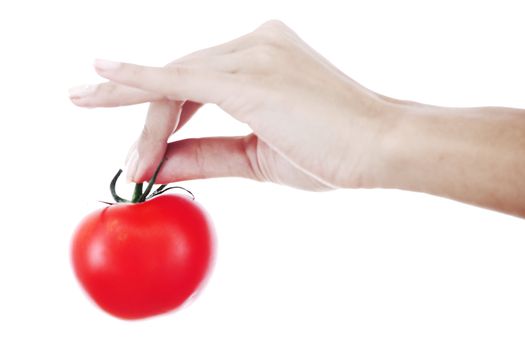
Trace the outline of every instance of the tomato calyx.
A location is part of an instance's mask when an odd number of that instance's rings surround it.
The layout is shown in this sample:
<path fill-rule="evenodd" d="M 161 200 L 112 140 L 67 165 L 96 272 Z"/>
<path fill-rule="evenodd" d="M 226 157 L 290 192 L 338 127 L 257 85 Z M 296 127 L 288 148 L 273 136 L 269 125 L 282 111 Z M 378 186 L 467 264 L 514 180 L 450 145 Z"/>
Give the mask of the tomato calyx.
<path fill-rule="evenodd" d="M 122 169 L 119 169 L 116 174 L 113 178 L 110 184 L 110 189 L 112 196 L 116 203 L 139 203 L 144 202 L 165 192 L 172 189 L 181 189 L 189 193 L 194 201 L 195 197 L 192 192 L 185 188 L 180 186 L 168 186 L 168 184 L 161 184 L 158 188 L 151 192 L 155 183 L 157 176 L 164 161 L 164 158 L 158 166 L 154 173 L 152 177 L 148 182 L 148 184 L 145 190 L 143 190 L 143 183 L 136 183 L 131 201 L 119 196 L 116 192 L 116 184 L 118 179 L 122 173 Z M 109 205 L 113 205 L 114 203 L 107 202 L 101 201 L 101 202 Z"/>

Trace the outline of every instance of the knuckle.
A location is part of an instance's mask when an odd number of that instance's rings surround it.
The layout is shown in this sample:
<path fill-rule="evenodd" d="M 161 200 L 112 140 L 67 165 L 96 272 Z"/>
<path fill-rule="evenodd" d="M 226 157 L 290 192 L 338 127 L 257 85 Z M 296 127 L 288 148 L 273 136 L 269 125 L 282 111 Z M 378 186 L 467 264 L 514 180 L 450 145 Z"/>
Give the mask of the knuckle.
<path fill-rule="evenodd" d="M 93 93 L 94 98 L 95 97 L 104 97 L 111 96 L 115 94 L 116 85 L 112 83 L 103 83 L 98 85 L 97 85 Z"/>
<path fill-rule="evenodd" d="M 165 131 L 159 125 L 155 125 L 152 123 L 146 123 L 142 129 L 140 137 L 141 143 L 154 147 L 162 146 L 165 142 L 165 136 L 164 138 Z"/>
<path fill-rule="evenodd" d="M 145 72 L 144 71 L 141 67 L 134 65 L 125 65 L 127 72 L 132 79 L 136 80 L 140 79 L 141 75 Z"/>
<path fill-rule="evenodd" d="M 140 139 L 145 140 L 149 140 L 152 138 L 152 134 L 151 127 L 147 124 L 145 124 L 141 132 Z"/>
<path fill-rule="evenodd" d="M 279 51 L 276 45 L 266 43 L 255 46 L 251 50 L 247 50 L 246 55 L 247 55 L 246 59 L 254 65 L 258 67 L 262 67 L 263 68 L 272 66 L 279 58 Z"/>
<path fill-rule="evenodd" d="M 187 75 L 189 71 L 188 67 L 179 63 L 175 64 L 173 64 L 167 67 L 166 68 L 172 77 L 177 79 L 183 77 Z"/>
<path fill-rule="evenodd" d="M 274 56 L 274 55 L 271 49 L 266 46 L 262 46 L 255 50 L 252 57 L 257 65 L 265 67 L 266 66 L 270 66 L 273 60 Z"/>
<path fill-rule="evenodd" d="M 262 30 L 273 31 L 282 31 L 287 29 L 288 28 L 286 24 L 282 21 L 277 19 L 272 19 L 263 23 L 263 24 L 258 28 Z"/>
<path fill-rule="evenodd" d="M 259 141 L 257 137 L 253 134 L 243 137 L 243 146 L 244 154 L 246 158 L 246 162 L 248 165 L 248 169 L 249 173 L 248 176 L 256 180 L 261 182 L 268 181 L 268 178 L 263 169 L 264 169 L 261 163 L 261 158 L 260 152 Z"/>
<path fill-rule="evenodd" d="M 261 43 L 274 43 L 281 40 L 287 36 L 290 29 L 282 22 L 278 20 L 271 20 L 264 23 L 257 28 L 253 33 L 253 38 L 256 42 Z"/>
<path fill-rule="evenodd" d="M 94 100 L 102 106 L 119 106 L 118 102 L 120 95 L 119 88 L 116 84 L 112 83 L 103 83 L 98 85 L 97 85 L 92 95 Z"/>

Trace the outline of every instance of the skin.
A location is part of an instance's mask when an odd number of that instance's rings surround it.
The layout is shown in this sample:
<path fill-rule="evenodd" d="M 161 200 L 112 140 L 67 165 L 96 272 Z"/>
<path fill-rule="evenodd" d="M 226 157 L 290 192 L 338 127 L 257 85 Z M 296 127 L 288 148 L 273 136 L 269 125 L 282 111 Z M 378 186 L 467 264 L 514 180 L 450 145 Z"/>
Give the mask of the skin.
<path fill-rule="evenodd" d="M 126 63 L 95 60 L 95 70 L 109 82 L 96 85 L 73 88 L 70 92 L 71 101 L 80 107 L 112 107 L 142 103 L 150 103 L 144 130 L 128 154 L 127 177 L 132 182 L 148 181 L 162 157 L 167 158 L 156 181 L 164 183 L 190 179 L 235 176 L 283 184 L 302 189 L 317 191 L 341 188 L 392 188 L 429 193 L 519 216 L 525 217 L 525 146 L 525 110 L 495 107 L 447 108 L 397 100 L 368 90 L 344 74 L 311 48 L 284 24 L 278 21 L 269 21 L 250 33 L 227 43 L 193 53 L 178 59 L 163 67 L 150 67 Z M 184 124 L 204 103 L 213 103 L 238 120 L 247 124 L 253 132 L 248 136 L 190 139 L 168 143 L 169 136 Z"/>

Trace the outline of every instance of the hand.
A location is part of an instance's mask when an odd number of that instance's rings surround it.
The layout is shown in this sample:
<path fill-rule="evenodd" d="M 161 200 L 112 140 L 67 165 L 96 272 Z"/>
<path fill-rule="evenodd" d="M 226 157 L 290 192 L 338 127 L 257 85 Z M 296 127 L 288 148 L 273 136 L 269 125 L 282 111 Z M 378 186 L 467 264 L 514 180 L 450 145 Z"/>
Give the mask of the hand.
<path fill-rule="evenodd" d="M 143 132 L 130 152 L 127 163 L 127 175 L 130 180 L 140 182 L 148 180 L 162 158 L 167 158 L 156 181 L 164 183 L 190 179 L 226 176 L 238 176 L 284 184 L 308 190 L 323 190 L 340 187 L 375 187 L 373 174 L 381 173 L 381 145 L 395 119 L 388 112 L 389 102 L 381 96 L 364 88 L 345 75 L 313 50 L 285 25 L 275 20 L 264 24 L 253 32 L 225 44 L 199 51 L 178 59 L 164 67 L 148 67 L 131 64 L 97 60 L 95 66 L 97 73 L 110 81 L 105 83 L 71 90 L 71 99 L 76 105 L 84 107 L 110 107 L 151 102 Z M 169 136 L 184 124 L 204 103 L 214 103 L 233 117 L 249 125 L 254 133 L 238 137 L 189 139 L 168 143 Z"/>

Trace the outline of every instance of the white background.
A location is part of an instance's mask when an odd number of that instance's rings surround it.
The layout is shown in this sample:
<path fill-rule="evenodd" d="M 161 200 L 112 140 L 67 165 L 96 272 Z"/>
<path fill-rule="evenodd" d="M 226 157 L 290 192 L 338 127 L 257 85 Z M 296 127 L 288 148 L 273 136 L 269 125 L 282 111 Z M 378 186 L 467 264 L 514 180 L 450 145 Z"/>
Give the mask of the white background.
<path fill-rule="evenodd" d="M 374 90 L 393 97 L 451 106 L 500 105 L 525 108 L 525 23 L 520 1 L 469 2 L 323 1 L 311 6 L 299 1 L 106 1 L 5 1 L 0 5 L 1 189 L 0 254 L 0 349 L 371 349 L 525 349 L 525 222 L 521 219 L 430 196 L 391 190 L 343 190 L 327 193 L 311 193 L 236 178 L 185 182 L 215 221 L 218 243 L 217 260 L 206 288 L 192 304 L 170 315 L 132 322 L 115 319 L 96 308 L 80 288 L 73 275 L 69 258 L 69 246 L 74 228 L 83 215 L 101 206 L 96 200 L 110 200 L 108 184 L 115 171 L 122 165 L 129 146 L 140 133 L 147 106 L 82 110 L 69 103 L 67 89 L 75 85 L 100 81 L 90 66 L 95 57 L 157 65 L 162 65 L 186 53 L 238 37 L 274 17 L 286 22 L 313 47 L 357 81 Z M 244 134 L 248 130 L 214 106 L 206 106 L 175 138 Z M 132 188 L 123 184 L 120 191 L 130 193 Z"/>

